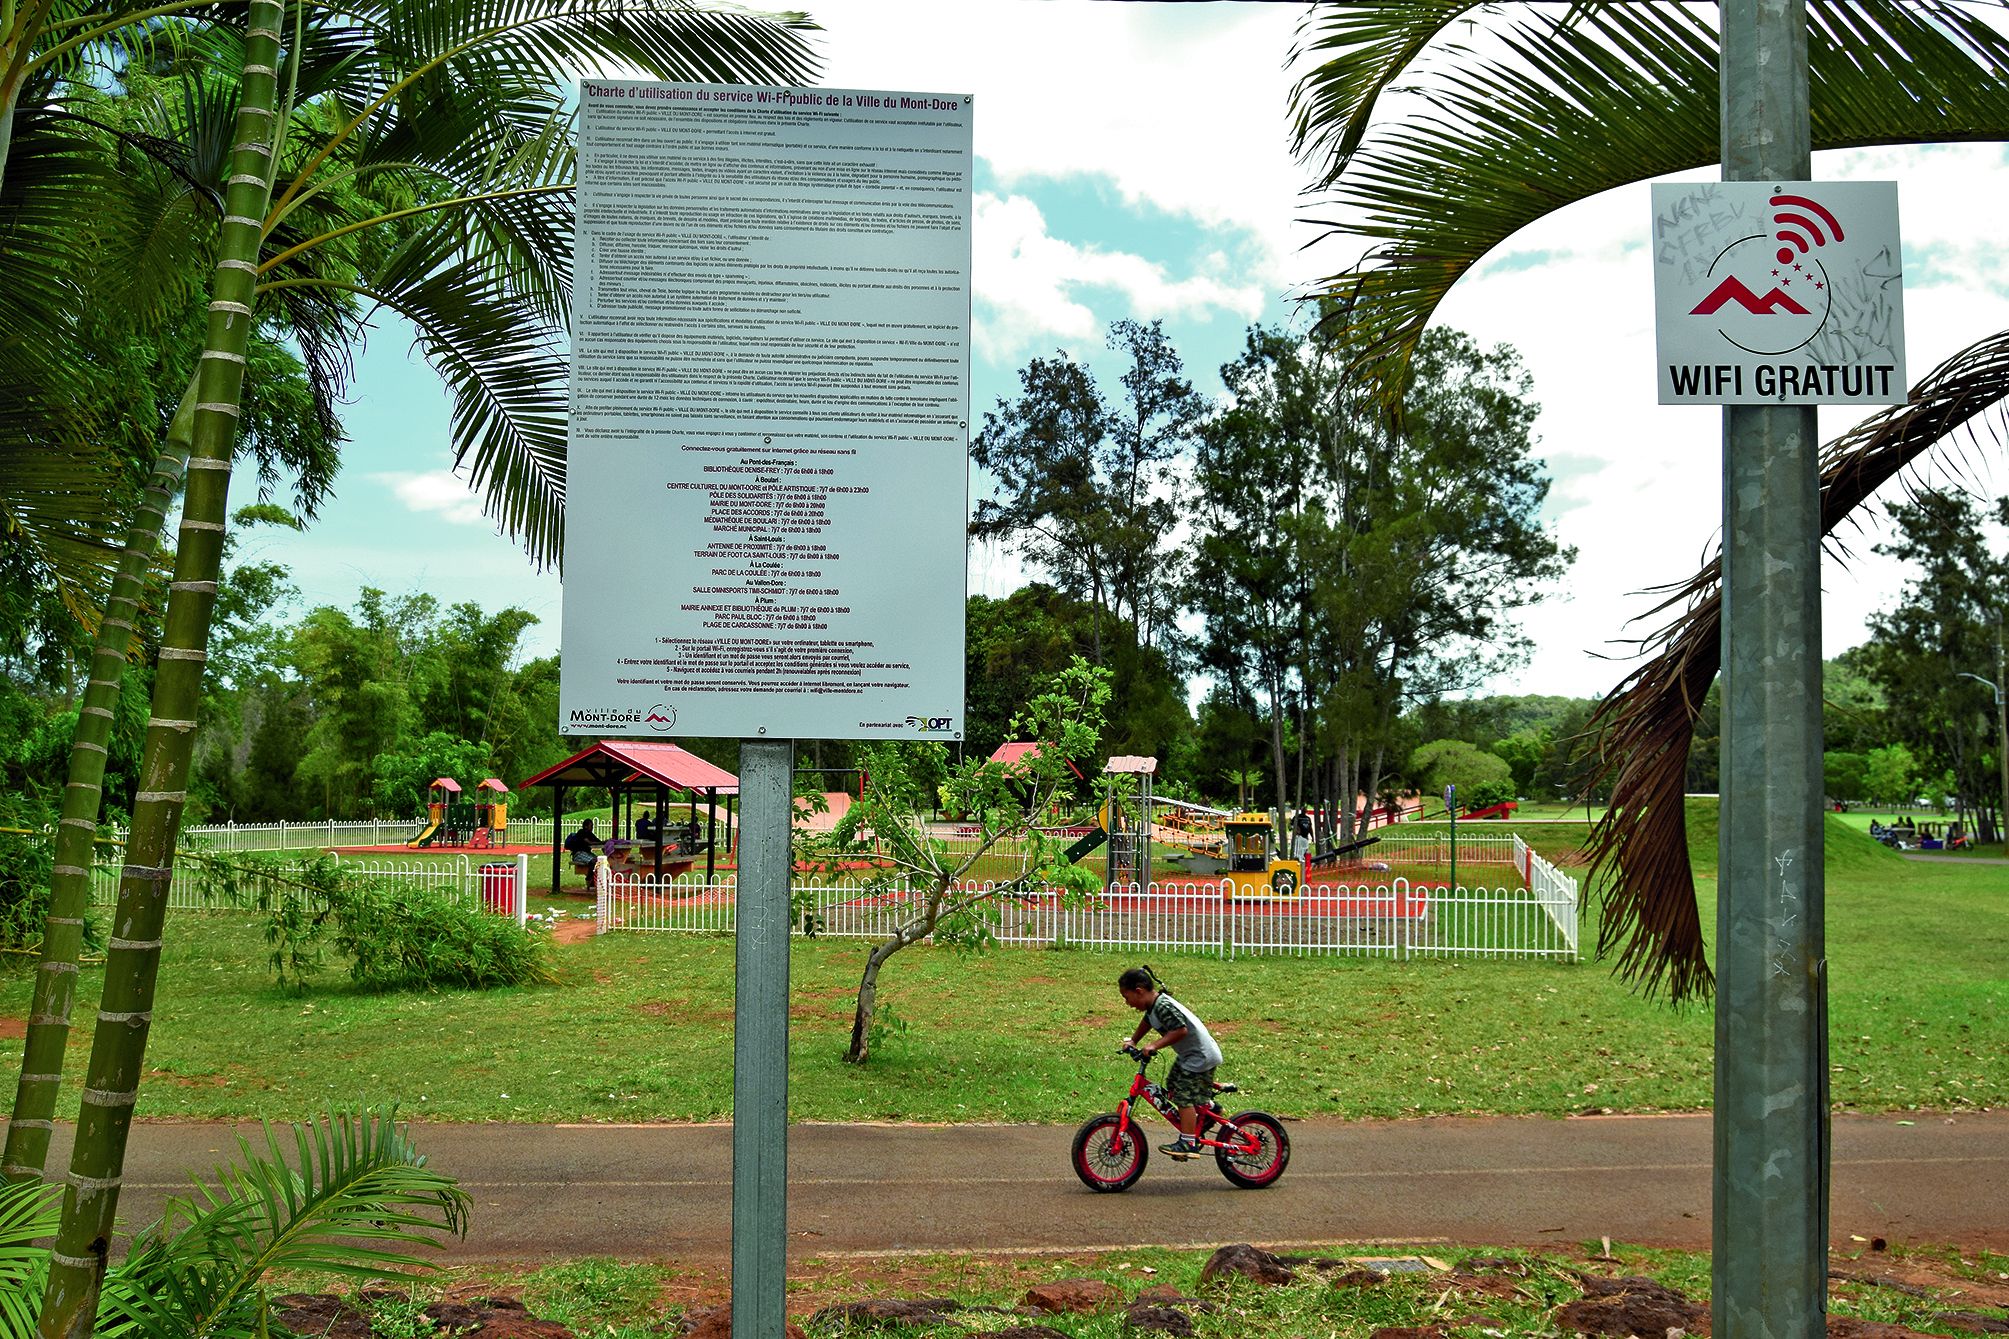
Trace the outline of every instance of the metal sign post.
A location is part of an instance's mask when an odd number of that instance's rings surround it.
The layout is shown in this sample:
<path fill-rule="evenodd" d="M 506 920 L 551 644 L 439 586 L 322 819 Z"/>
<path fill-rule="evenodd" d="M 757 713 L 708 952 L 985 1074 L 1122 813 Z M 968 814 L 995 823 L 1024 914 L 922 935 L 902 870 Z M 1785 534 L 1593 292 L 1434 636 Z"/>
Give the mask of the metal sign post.
<path fill-rule="evenodd" d="M 750 739 L 741 742 L 740 780 L 742 801 L 736 927 L 732 1230 L 732 1333 L 754 1339 L 781 1339 L 785 1331 L 787 1079 L 793 742 Z"/>
<path fill-rule="evenodd" d="M 1449 832 L 1449 887 L 1447 891 L 1455 895 L 1457 886 L 1456 873 L 1456 823 L 1455 784 L 1447 784 L 1444 795 L 1450 825 Z"/>
<path fill-rule="evenodd" d="M 1714 1106 L 1713 1300 L 1718 1339 L 1797 1339 L 1826 1332 L 1828 1124 L 1823 890 L 1818 429 L 1814 408 L 1728 404 L 1723 411 L 1723 715 Z M 1801 180 L 1811 175 L 1806 0 L 1725 0 L 1721 7 L 1722 175 L 1726 181 Z"/>

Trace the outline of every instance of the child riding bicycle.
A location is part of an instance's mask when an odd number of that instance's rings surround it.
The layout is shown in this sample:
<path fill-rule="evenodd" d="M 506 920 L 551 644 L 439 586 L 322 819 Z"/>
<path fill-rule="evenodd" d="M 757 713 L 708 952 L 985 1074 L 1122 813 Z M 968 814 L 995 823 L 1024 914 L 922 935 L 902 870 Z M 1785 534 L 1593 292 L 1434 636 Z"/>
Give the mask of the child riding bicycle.
<path fill-rule="evenodd" d="M 1198 1109 L 1213 1100 L 1213 1075 L 1223 1059 L 1217 1043 L 1197 1015 L 1166 993 L 1148 967 L 1128 969 L 1119 976 L 1118 988 L 1125 1002 L 1144 1014 L 1125 1045 L 1135 1047 L 1149 1029 L 1160 1033 L 1158 1041 L 1142 1049 L 1147 1057 L 1169 1046 L 1177 1056 L 1166 1082 L 1167 1093 L 1178 1108 L 1174 1120 L 1180 1136 L 1159 1150 L 1183 1161 L 1201 1153 Z"/>

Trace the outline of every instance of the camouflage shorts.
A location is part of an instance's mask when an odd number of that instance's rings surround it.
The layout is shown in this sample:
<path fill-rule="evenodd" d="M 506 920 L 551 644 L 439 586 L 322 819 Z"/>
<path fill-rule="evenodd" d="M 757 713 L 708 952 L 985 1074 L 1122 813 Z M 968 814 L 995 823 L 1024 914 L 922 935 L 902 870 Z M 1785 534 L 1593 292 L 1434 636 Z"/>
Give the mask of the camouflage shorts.
<path fill-rule="evenodd" d="M 1204 1106 L 1212 1100 L 1214 1068 L 1197 1071 L 1187 1070 L 1175 1063 L 1168 1076 L 1165 1086 L 1168 1095 L 1177 1106 Z"/>

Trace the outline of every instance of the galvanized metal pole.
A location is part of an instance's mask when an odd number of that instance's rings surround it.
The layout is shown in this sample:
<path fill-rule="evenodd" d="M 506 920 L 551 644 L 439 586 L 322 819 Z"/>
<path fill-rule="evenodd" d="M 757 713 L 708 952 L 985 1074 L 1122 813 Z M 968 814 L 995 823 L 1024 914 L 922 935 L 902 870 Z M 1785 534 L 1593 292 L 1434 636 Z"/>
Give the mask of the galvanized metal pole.
<path fill-rule="evenodd" d="M 785 1328 L 787 1106 L 787 1067 L 793 742 L 743 739 L 740 754 L 741 832 L 736 910 L 736 938 L 732 1230 L 732 1333 L 742 1339 L 783 1339 Z"/>
<path fill-rule="evenodd" d="M 1718 903 L 1714 1134 L 1713 1301 L 1717 1339 L 1797 1339 L 1826 1333 L 1828 1134 L 1823 885 L 1818 426 L 1812 407 L 1727 406 L 1723 414 L 1723 721 Z M 1806 0 L 1723 0 L 1721 71 L 1723 179 L 1803 181 L 1811 175 Z"/>
<path fill-rule="evenodd" d="M 1998 811 L 1998 835 L 2004 843 L 2005 855 L 2009 855 L 2009 664 L 2005 664 L 2005 615 L 1998 613 L 1997 675 L 1995 682 L 1995 701 L 1998 719 L 1997 749 L 2000 766 L 2002 786 L 2001 802 Z"/>

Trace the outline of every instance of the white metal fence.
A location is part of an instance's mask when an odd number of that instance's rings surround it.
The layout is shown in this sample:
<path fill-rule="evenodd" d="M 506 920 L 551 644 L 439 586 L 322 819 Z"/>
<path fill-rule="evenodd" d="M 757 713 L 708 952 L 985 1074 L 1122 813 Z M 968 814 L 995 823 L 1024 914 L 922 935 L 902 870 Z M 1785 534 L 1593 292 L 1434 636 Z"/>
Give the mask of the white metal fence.
<path fill-rule="evenodd" d="M 426 887 L 449 896 L 481 904 L 524 923 L 527 917 L 528 857 L 521 854 L 478 863 L 463 853 L 443 859 L 415 860 L 392 857 L 336 859 L 339 865 L 391 887 Z M 169 908 L 175 911 L 233 909 L 206 896 L 202 890 L 199 870 L 192 861 L 177 861 L 169 892 Z M 101 862 L 93 868 L 92 897 L 96 905 L 112 905 L 117 897 L 120 869 L 117 863 Z"/>
<path fill-rule="evenodd" d="M 1350 863 L 1368 863 L 1449 865 L 1454 850 L 1449 825 L 1394 825 L 1379 827 L 1364 835 L 1374 839 L 1349 855 Z M 1516 852 L 1521 843 L 1512 832 L 1485 831 L 1469 832 L 1461 828 L 1456 837 L 1455 854 L 1460 863 L 1509 865 L 1517 863 Z M 930 826 L 931 835 L 942 841 L 952 856 L 967 856 L 975 850 L 980 830 L 971 825 L 939 823 Z M 1170 828 L 1159 829 L 1153 840 L 1154 852 L 1174 855 L 1185 842 L 1182 838 L 1206 839 L 1205 834 L 1175 834 Z M 1047 838 L 1067 844 L 1093 830 L 1087 826 L 1042 828 Z"/>
<path fill-rule="evenodd" d="M 1514 865 L 1521 874 L 1531 896 L 1567 944 L 1573 960 L 1578 954 L 1580 897 L 1578 882 L 1538 856 L 1517 834 L 1514 838 Z"/>
<path fill-rule="evenodd" d="M 179 835 L 182 842 L 225 852 L 247 852 L 400 845 L 416 836 L 426 825 L 414 819 L 396 820 L 330 820 L 314 822 L 233 823 L 184 827 Z M 506 838 L 509 845 L 551 846 L 553 838 L 552 818 L 510 818 Z M 126 835 L 123 830 L 113 829 L 113 840 L 122 843 Z"/>
<path fill-rule="evenodd" d="M 1578 884 L 1524 845 L 1502 837 L 1501 848 L 1525 876 L 1527 887 L 1452 887 L 1400 877 L 1362 884 L 1330 881 L 1308 885 L 1296 898 L 1261 901 L 1235 900 L 1215 880 L 1173 880 L 1118 887 L 1089 903 L 1069 905 L 1049 890 L 1009 895 L 1002 899 L 998 943 L 1025 946 L 1078 946 L 1239 954 L 1377 954 L 1402 957 L 1578 958 Z M 732 875 L 709 883 L 699 876 L 610 875 L 602 864 L 596 874 L 599 931 L 731 932 L 737 885 Z M 794 920 L 796 933 L 879 939 L 891 935 L 912 913 L 915 898 L 907 889 L 874 890 L 861 882 L 798 888 Z"/>

